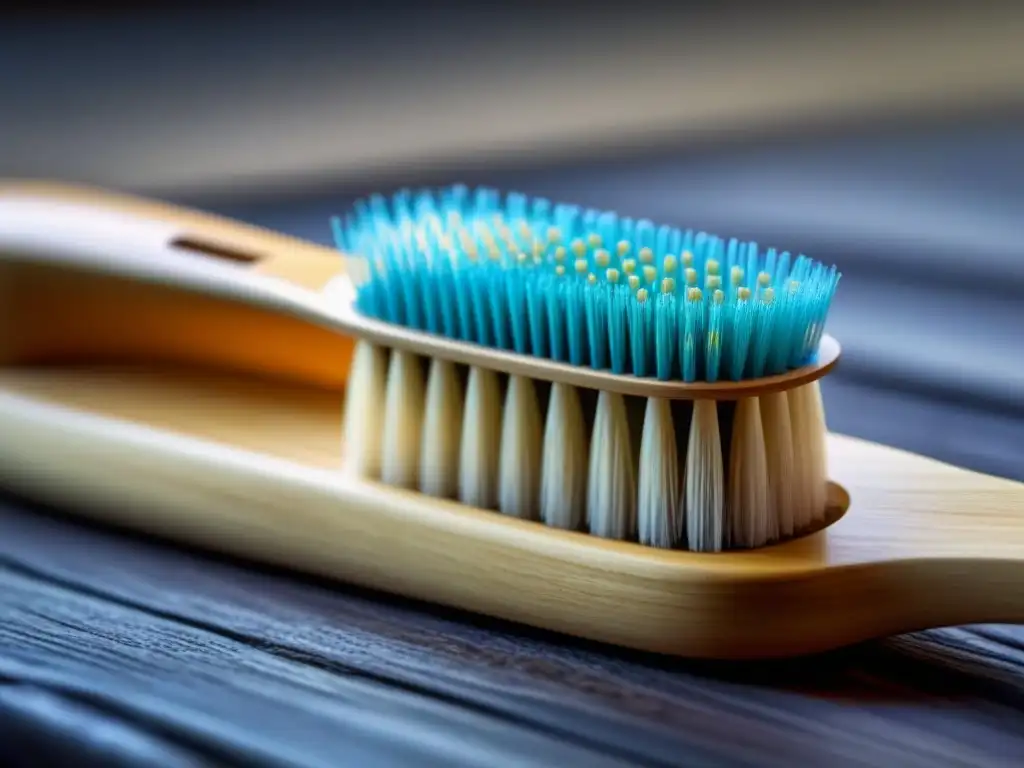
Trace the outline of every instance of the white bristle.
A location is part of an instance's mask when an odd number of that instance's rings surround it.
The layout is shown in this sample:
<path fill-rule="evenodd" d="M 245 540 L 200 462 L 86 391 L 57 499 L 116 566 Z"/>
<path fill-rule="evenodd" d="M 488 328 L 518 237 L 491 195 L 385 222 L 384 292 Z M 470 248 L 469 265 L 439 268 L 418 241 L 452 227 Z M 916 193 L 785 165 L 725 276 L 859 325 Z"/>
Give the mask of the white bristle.
<path fill-rule="evenodd" d="M 824 424 L 820 409 L 820 391 L 815 383 L 795 388 L 788 393 L 793 432 L 794 460 L 797 491 L 797 500 L 794 506 L 796 516 L 795 527 L 797 532 L 804 530 L 814 522 L 821 519 L 825 515 L 826 483 L 824 464 Z"/>
<path fill-rule="evenodd" d="M 510 376 L 505 402 L 501 433 L 498 494 L 499 510 L 505 514 L 525 519 L 539 520 L 540 465 L 542 449 L 542 431 L 540 410 L 533 382 L 529 377 Z"/>
<path fill-rule="evenodd" d="M 376 479 L 380 477 L 381 463 L 381 437 L 384 420 L 384 407 L 387 382 L 388 354 L 386 350 L 366 341 L 360 341 L 355 348 L 346 393 L 345 408 L 342 432 L 345 458 L 344 466 L 347 471 L 355 475 Z"/>
<path fill-rule="evenodd" d="M 415 489 L 417 485 L 424 399 L 424 386 L 421 362 L 417 356 L 406 351 L 392 350 L 386 388 L 381 469 L 381 479 L 387 484 L 402 488 Z"/>
<path fill-rule="evenodd" d="M 423 493 L 440 498 L 456 498 L 459 476 L 461 427 L 463 418 L 463 397 L 455 363 L 434 357 L 431 362 L 426 391 L 425 410 L 420 457 L 419 487 Z"/>
<path fill-rule="evenodd" d="M 672 415 L 669 401 L 659 398 L 649 398 L 646 407 L 639 460 L 637 519 L 639 542 L 657 547 L 671 548 L 679 538 L 681 531 L 679 509 L 680 487 L 676 438 Z"/>
<path fill-rule="evenodd" d="M 598 399 L 590 449 L 587 498 L 587 517 L 590 533 L 604 538 L 626 539 L 631 537 L 636 527 L 636 493 L 635 470 L 629 425 L 623 395 L 601 390 Z"/>
<path fill-rule="evenodd" d="M 743 547 L 763 546 L 768 540 L 769 489 L 768 480 L 768 469 L 759 400 L 755 397 L 739 399 L 736 406 L 730 450 L 728 490 L 726 507 L 728 511 L 731 545 Z"/>
<path fill-rule="evenodd" d="M 581 528 L 585 513 L 587 484 L 587 433 L 578 391 L 574 386 L 554 382 L 551 391 L 543 441 L 540 500 L 540 518 L 548 525 L 564 529 L 577 530 Z"/>
<path fill-rule="evenodd" d="M 721 551 L 724 545 L 724 477 L 723 456 L 716 401 L 696 400 L 694 405 L 687 450 L 685 481 L 685 504 L 687 539 L 689 548 L 697 551 Z"/>
<path fill-rule="evenodd" d="M 792 425 L 787 395 L 783 392 L 765 394 L 761 399 L 761 412 L 768 466 L 769 485 L 772 496 L 773 520 L 775 524 L 770 536 L 774 538 L 791 536 L 794 532 L 795 474 Z"/>
<path fill-rule="evenodd" d="M 458 488 L 458 499 L 464 503 L 484 509 L 496 509 L 498 504 L 498 476 L 502 419 L 502 407 L 500 387 L 498 376 L 494 371 L 471 366 L 467 383 L 461 437 Z"/>
<path fill-rule="evenodd" d="M 825 419 L 824 405 L 819 382 L 815 381 L 804 386 L 809 403 L 810 422 L 813 426 L 811 449 L 813 472 L 812 497 L 813 501 L 812 518 L 815 522 L 823 521 L 827 515 L 828 462 L 827 457 L 827 425 Z"/>

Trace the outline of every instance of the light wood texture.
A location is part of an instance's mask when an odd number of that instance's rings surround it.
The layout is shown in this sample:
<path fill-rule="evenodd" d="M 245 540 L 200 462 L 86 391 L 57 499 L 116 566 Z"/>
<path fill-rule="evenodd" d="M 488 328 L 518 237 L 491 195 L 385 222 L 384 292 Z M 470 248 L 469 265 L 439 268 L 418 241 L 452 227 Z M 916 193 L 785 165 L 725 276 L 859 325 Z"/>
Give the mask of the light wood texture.
<path fill-rule="evenodd" d="M 832 502 L 849 510 L 824 532 L 753 552 L 712 554 L 666 551 L 570 533 L 349 477 L 340 472 L 343 384 L 351 342 L 329 332 L 315 314 L 289 310 L 295 294 L 249 278 L 238 264 L 217 272 L 142 259 L 101 262 L 92 241 L 49 260 L 39 239 L 33 249 L 5 254 L 0 280 L 4 327 L 0 354 L 0 483 L 24 494 L 115 523 L 259 560 L 614 644 L 685 656 L 732 658 L 795 655 L 919 628 L 979 621 L 1024 621 L 1024 486 L 836 435 L 829 437 Z M 12 222 L 0 199 L 0 232 Z"/>
<path fill-rule="evenodd" d="M 0 213 L 22 214 L 26 211 L 49 218 L 54 229 L 37 232 L 46 245 L 55 250 L 65 240 L 81 249 L 90 244 L 74 241 L 84 213 L 86 231 L 128 225 L 128 230 L 113 229 L 103 243 L 113 249 L 107 256 L 115 257 L 120 250 L 141 245 L 146 250 L 154 249 L 222 253 L 221 258 L 255 274 L 273 277 L 285 276 L 290 282 L 317 291 L 342 270 L 337 253 L 317 245 L 273 231 L 172 204 L 93 187 L 32 180 L 0 181 Z"/>
<path fill-rule="evenodd" d="M 152 285 L 172 286 L 308 321 L 345 336 L 370 339 L 382 345 L 503 372 L 629 395 L 691 400 L 696 399 L 732 400 L 795 388 L 825 376 L 839 361 L 840 347 L 835 338 L 823 337 L 816 362 L 783 374 L 744 381 L 695 382 L 665 381 L 610 373 L 458 341 L 366 318 L 354 310 L 355 289 L 343 274 L 343 258 L 337 252 L 226 219 L 155 202 L 87 188 L 38 183 L 0 185 L 0 249 L 12 269 L 34 269 L 45 265 L 137 280 Z M 99 309 L 120 313 L 121 307 L 100 301 Z M 75 291 L 95 288 L 90 281 Z"/>
<path fill-rule="evenodd" d="M 144 368 L 7 368 L 0 377 L 0 478 L 6 487 L 116 523 L 251 558 L 610 643 L 685 656 L 737 658 L 799 654 L 923 627 L 979 621 L 1024 621 L 1024 527 L 1020 523 L 1024 492 L 1018 484 L 967 472 L 893 450 L 834 435 L 829 440 L 831 475 L 849 495 L 848 512 L 824 532 L 753 552 L 705 554 L 659 550 L 562 531 L 344 476 L 339 470 L 342 392 L 295 384 L 262 382 L 235 374 Z M 833 503 L 845 503 L 843 490 L 833 488 Z"/>

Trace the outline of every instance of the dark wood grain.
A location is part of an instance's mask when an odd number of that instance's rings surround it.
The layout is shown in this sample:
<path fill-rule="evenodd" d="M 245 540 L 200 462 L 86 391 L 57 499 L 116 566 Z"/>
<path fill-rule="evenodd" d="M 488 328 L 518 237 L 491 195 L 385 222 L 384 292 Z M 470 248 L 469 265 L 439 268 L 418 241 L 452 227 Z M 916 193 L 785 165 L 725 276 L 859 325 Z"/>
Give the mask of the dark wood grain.
<path fill-rule="evenodd" d="M 77 745 L 90 722 L 103 723 L 110 738 L 92 740 L 125 764 L 336 765 L 779 765 L 1000 766 L 1024 760 L 1024 632 L 1002 627 L 944 630 L 891 640 L 811 659 L 772 664 L 699 664 L 629 653 L 244 564 L 88 525 L 9 500 L 0 509 L 0 712 L 4 723 L 44 721 L 58 740 Z M 6 725 L 2 748 L 32 743 L 30 729 Z"/>

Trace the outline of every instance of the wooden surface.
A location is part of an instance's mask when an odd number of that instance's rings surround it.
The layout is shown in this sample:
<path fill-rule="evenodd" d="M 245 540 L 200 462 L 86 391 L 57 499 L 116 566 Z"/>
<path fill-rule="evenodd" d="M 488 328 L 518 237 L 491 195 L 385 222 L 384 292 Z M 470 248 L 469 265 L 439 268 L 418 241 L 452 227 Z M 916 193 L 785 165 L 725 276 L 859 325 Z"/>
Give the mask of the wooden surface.
<path fill-rule="evenodd" d="M 884 447 L 833 434 L 828 439 L 829 477 L 837 482 L 830 500 L 839 519 L 824 531 L 763 549 L 710 554 L 663 550 L 560 530 L 341 474 L 341 392 L 219 373 L 171 368 L 52 366 L 2 370 L 0 383 L 0 478 L 6 487 L 53 504 L 79 507 L 84 515 L 218 551 L 620 646 L 689 657 L 758 658 L 804 654 L 916 629 L 980 621 L 1024 620 L 1024 529 L 1018 516 L 1024 505 L 1024 485 L 966 471 Z"/>
<path fill-rule="evenodd" d="M 51 765 L 160 766 L 199 765 L 292 766 L 384 765 L 689 766 L 1014 766 L 1024 759 L 1024 632 L 999 627 L 947 630 L 894 639 L 800 662 L 721 665 L 673 661 L 596 646 L 358 590 L 308 580 L 91 527 L 5 499 L 0 511 L 0 748 L 3 757 L 51 756 Z"/>

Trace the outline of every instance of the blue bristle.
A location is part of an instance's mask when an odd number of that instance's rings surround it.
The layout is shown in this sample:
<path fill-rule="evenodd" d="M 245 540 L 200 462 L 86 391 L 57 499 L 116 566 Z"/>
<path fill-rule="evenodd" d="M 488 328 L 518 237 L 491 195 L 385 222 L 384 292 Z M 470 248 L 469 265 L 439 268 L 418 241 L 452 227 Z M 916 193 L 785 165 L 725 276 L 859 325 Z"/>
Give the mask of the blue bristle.
<path fill-rule="evenodd" d="M 752 303 L 749 299 L 739 299 L 732 305 L 733 315 L 731 326 L 732 334 L 728 364 L 728 378 L 733 381 L 743 380 L 749 350 L 752 325 L 753 310 Z"/>
<path fill-rule="evenodd" d="M 586 364 L 588 344 L 586 318 L 585 283 L 577 280 L 564 280 L 559 287 L 563 293 L 568 347 L 568 360 L 572 365 L 579 366 Z"/>
<path fill-rule="evenodd" d="M 510 327 L 507 297 L 503 284 L 504 272 L 491 266 L 488 271 L 488 278 L 487 290 L 488 294 L 492 334 L 492 344 L 495 348 L 505 350 L 510 348 L 509 326 Z"/>
<path fill-rule="evenodd" d="M 631 369 L 634 375 L 641 377 L 647 377 L 651 354 L 649 334 L 649 310 L 651 302 L 647 300 L 641 301 L 632 300 L 628 304 L 627 312 L 629 331 L 629 344 L 631 356 Z"/>
<path fill-rule="evenodd" d="M 715 382 L 719 380 L 722 349 L 723 325 L 723 304 L 713 300 L 708 310 L 707 333 L 705 339 L 705 379 L 710 382 Z"/>
<path fill-rule="evenodd" d="M 544 291 L 546 287 L 543 283 L 537 280 L 528 280 L 525 287 L 527 314 L 529 319 L 530 337 L 530 354 L 540 357 L 549 357 L 547 340 L 548 336 L 546 330 L 548 325 L 547 310 Z"/>
<path fill-rule="evenodd" d="M 592 367 L 600 370 L 608 367 L 608 304 L 603 286 L 595 284 L 587 286 L 585 297 L 586 324 L 589 331 L 588 336 L 590 360 Z"/>
<path fill-rule="evenodd" d="M 758 302 L 757 315 L 751 352 L 750 356 L 751 360 L 750 373 L 751 377 L 758 378 L 765 375 L 768 363 L 768 355 L 771 347 L 774 317 L 776 306 L 775 302 L 770 303 Z"/>
<path fill-rule="evenodd" d="M 734 267 L 739 266 L 739 255 L 740 243 L 736 238 L 731 238 L 728 243 L 723 273 L 726 275 L 731 275 Z"/>
<path fill-rule="evenodd" d="M 561 279 L 547 277 L 544 292 L 546 300 L 546 314 L 548 325 L 549 357 L 558 362 L 566 362 L 566 346 L 564 296 L 561 290 Z"/>
<path fill-rule="evenodd" d="M 530 318 L 524 281 L 522 273 L 517 270 L 510 270 L 506 279 L 505 288 L 507 297 L 512 345 L 512 349 L 519 354 L 530 354 L 530 341 L 529 330 Z"/>
<path fill-rule="evenodd" d="M 635 231 L 636 251 L 645 248 L 653 248 L 656 244 L 655 236 L 656 232 L 653 222 L 646 220 L 639 220 L 636 225 Z"/>
<path fill-rule="evenodd" d="M 809 258 L 770 248 L 761 253 L 757 243 L 674 227 L 515 193 L 458 185 L 435 191 L 402 190 L 388 199 L 378 194 L 355 204 L 349 216 L 331 218 L 331 232 L 337 248 L 363 261 L 358 271 L 356 309 L 363 314 L 432 334 L 616 373 L 669 380 L 735 380 L 781 373 L 814 360 L 841 273 Z"/>
<path fill-rule="evenodd" d="M 677 303 L 675 294 L 663 293 L 657 297 L 654 322 L 655 328 L 656 375 L 659 380 L 669 380 L 673 378 L 677 353 Z"/>
<path fill-rule="evenodd" d="M 703 366 L 703 351 L 705 346 L 704 321 L 704 313 L 705 309 L 702 296 L 695 298 L 688 298 L 685 303 L 682 315 L 683 332 L 680 336 L 680 368 L 681 376 L 684 381 L 691 382 L 698 380 L 701 375 Z"/>
<path fill-rule="evenodd" d="M 493 342 L 490 330 L 490 320 L 487 291 L 488 289 L 487 266 L 469 269 L 470 278 L 469 283 L 472 309 L 474 334 L 471 341 L 487 346 L 491 346 Z"/>
<path fill-rule="evenodd" d="M 669 228 L 667 250 L 668 254 L 679 256 L 685 248 L 684 244 L 683 233 L 676 229 Z M 658 249 L 657 252 L 658 254 L 665 252 Z"/>
<path fill-rule="evenodd" d="M 672 253 L 670 246 L 670 241 L 672 229 L 666 225 L 661 225 L 658 229 L 656 234 L 654 250 L 656 254 L 667 254 Z"/>
<path fill-rule="evenodd" d="M 608 345 L 610 370 L 614 373 L 619 374 L 627 373 L 629 364 L 628 357 L 628 305 L 633 300 L 628 286 L 620 285 L 610 285 L 606 294 L 608 305 Z"/>

